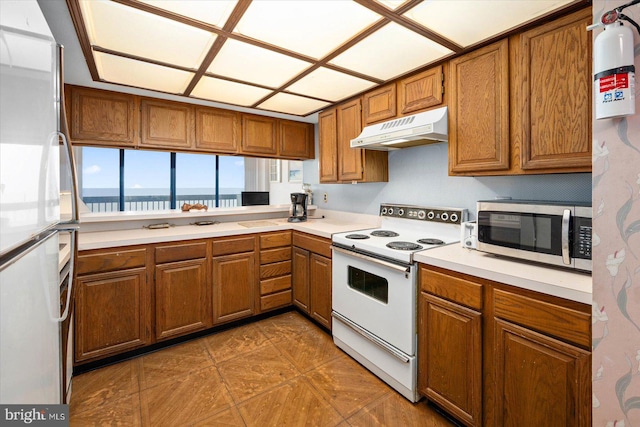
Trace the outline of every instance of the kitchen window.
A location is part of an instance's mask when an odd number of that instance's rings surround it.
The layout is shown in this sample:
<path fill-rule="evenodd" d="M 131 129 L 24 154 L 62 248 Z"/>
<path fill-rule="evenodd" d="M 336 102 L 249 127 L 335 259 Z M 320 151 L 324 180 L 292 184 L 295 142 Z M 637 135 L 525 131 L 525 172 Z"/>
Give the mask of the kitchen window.
<path fill-rule="evenodd" d="M 79 173 L 79 183 L 81 198 L 92 212 L 163 210 L 179 208 L 185 203 L 193 204 L 200 203 L 210 208 L 239 206 L 241 193 L 245 187 L 245 163 L 243 157 L 153 151 L 87 147 L 76 150 Z"/>

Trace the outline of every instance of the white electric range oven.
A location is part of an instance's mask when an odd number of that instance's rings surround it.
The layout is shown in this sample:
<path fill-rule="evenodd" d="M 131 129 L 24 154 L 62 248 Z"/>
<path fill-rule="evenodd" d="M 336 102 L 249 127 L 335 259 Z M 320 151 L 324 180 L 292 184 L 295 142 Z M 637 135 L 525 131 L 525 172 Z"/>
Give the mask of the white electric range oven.
<path fill-rule="evenodd" d="M 413 253 L 460 241 L 460 224 L 467 220 L 467 211 L 463 209 L 435 208 L 382 204 L 380 208 L 381 226 L 374 229 L 334 234 L 332 238 L 332 315 L 333 319 L 332 330 L 334 343 L 412 402 L 418 401 L 420 397 L 417 391 L 417 266 L 413 259 Z"/>

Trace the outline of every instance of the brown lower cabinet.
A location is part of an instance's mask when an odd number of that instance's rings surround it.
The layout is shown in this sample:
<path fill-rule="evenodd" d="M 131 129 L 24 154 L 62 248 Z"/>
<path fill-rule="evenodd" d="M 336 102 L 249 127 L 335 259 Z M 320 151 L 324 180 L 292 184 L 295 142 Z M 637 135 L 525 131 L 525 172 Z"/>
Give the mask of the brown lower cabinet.
<path fill-rule="evenodd" d="M 466 426 L 591 426 L 591 381 L 590 376 L 591 310 L 588 305 L 562 299 L 435 267 L 420 265 L 420 284 L 418 340 L 418 386 L 420 393 L 435 402 Z"/>
<path fill-rule="evenodd" d="M 75 344 L 74 365 L 81 365 L 207 329 L 215 326 L 291 305 L 293 294 L 294 304 L 326 328 L 331 329 L 331 240 L 287 230 L 274 232 L 82 251 L 78 255 L 74 322 Z"/>
<path fill-rule="evenodd" d="M 207 241 L 193 243 L 156 246 L 155 252 L 155 336 L 158 341 L 205 329 L 212 326 L 210 278 L 207 256 Z"/>
<path fill-rule="evenodd" d="M 293 297 L 293 304 L 326 328 L 331 329 L 331 295 L 332 290 L 331 257 L 330 240 L 295 231 L 293 237 L 293 253 L 292 257 L 293 269 L 292 281 Z"/>

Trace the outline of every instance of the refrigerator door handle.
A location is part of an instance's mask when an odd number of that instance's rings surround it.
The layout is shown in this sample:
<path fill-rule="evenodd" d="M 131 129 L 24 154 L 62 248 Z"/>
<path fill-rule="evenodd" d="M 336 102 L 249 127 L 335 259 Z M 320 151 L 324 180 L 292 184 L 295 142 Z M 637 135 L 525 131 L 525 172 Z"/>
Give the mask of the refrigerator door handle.
<path fill-rule="evenodd" d="M 52 320 L 60 323 L 64 322 L 67 318 L 69 313 L 74 280 L 75 258 L 77 230 L 76 226 L 69 228 L 58 228 L 56 232 L 71 232 L 70 245 L 70 255 L 68 275 L 69 275 L 69 283 L 67 293 L 65 308 L 61 316 L 57 317 L 53 317 Z"/>
<path fill-rule="evenodd" d="M 78 197 L 78 187 L 75 160 L 71 144 L 66 136 L 63 132 L 57 132 L 58 136 L 62 139 L 67 159 L 67 162 L 71 179 L 71 209 L 72 219 L 68 222 L 62 222 L 61 225 L 70 224 L 77 224 L 79 220 L 77 197 Z"/>

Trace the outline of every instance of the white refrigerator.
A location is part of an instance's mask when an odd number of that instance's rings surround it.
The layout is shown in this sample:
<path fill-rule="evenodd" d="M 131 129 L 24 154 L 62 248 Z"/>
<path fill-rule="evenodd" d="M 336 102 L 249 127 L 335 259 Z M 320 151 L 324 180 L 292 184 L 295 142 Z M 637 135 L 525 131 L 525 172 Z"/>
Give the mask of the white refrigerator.
<path fill-rule="evenodd" d="M 69 302 L 61 311 L 59 263 L 59 233 L 70 232 L 71 260 L 75 258 L 75 230 L 77 226 L 77 211 L 73 202 L 72 221 L 60 222 L 60 157 L 62 152 L 71 168 L 73 164 L 72 153 L 60 125 L 64 114 L 62 95 L 62 49 L 56 44 L 36 0 L 0 0 L 0 336 L 0 404 L 62 404 L 60 324 L 68 312 Z M 75 169 L 69 172 L 75 182 Z"/>

